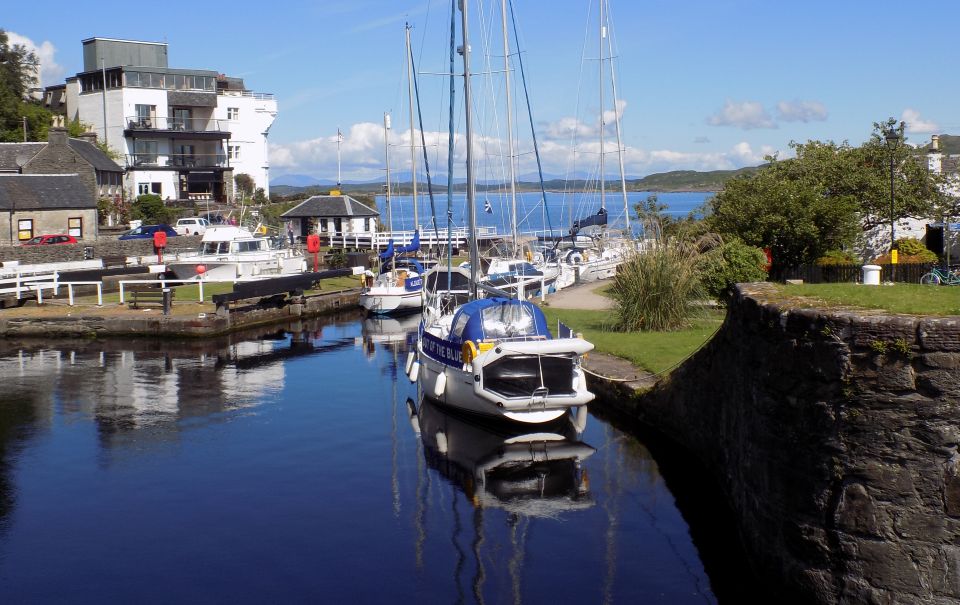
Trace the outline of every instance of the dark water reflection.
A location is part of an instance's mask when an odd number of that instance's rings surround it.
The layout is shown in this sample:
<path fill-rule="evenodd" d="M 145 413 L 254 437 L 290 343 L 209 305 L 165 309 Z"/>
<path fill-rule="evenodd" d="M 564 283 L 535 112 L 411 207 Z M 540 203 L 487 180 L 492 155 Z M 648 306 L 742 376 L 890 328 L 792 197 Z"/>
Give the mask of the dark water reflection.
<path fill-rule="evenodd" d="M 63 342 L 55 347 L 7 341 L 0 348 L 0 602 L 425 602 L 710 603 L 716 600 L 689 531 L 647 448 L 635 439 L 592 417 L 581 436 L 562 426 L 526 431 L 482 426 L 423 402 L 402 374 L 416 319 L 371 321 L 346 316 L 222 339 L 183 343 L 142 340 Z"/>

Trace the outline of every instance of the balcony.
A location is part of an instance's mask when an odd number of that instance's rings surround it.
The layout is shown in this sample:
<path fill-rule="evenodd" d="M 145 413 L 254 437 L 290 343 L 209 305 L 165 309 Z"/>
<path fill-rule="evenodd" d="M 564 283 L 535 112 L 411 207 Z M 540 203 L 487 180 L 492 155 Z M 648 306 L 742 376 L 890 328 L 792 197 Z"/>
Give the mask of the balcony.
<path fill-rule="evenodd" d="M 199 169 L 230 168 L 224 154 L 173 154 L 142 153 L 126 155 L 126 161 L 128 168 L 135 170 L 182 170 Z"/>
<path fill-rule="evenodd" d="M 232 135 L 226 128 L 228 120 L 205 118 L 158 117 L 134 116 L 125 117 L 126 124 L 125 137 L 137 138 L 146 136 L 150 137 L 167 136 L 174 138 L 188 138 L 206 140 L 216 140 L 229 139 Z"/>

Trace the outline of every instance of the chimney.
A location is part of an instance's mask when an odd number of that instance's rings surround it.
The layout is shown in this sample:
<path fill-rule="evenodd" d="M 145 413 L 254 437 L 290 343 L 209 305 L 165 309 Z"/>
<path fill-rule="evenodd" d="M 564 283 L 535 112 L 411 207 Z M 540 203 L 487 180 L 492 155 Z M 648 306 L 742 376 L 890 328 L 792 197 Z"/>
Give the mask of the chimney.
<path fill-rule="evenodd" d="M 87 142 L 92 145 L 96 145 L 97 141 L 97 134 L 94 132 L 85 132 L 78 135 L 79 139 Z"/>
<path fill-rule="evenodd" d="M 930 153 L 935 153 L 939 152 L 939 135 L 931 135 Z"/>
<path fill-rule="evenodd" d="M 68 131 L 64 128 L 51 127 L 48 132 L 48 142 L 50 145 L 63 146 L 67 146 L 67 137 Z"/>

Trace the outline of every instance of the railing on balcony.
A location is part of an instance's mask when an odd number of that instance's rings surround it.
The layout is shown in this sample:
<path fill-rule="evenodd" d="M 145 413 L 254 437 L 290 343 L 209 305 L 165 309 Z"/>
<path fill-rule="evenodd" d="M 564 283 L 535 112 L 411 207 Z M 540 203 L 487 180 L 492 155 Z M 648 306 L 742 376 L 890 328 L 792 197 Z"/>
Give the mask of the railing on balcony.
<path fill-rule="evenodd" d="M 220 168 L 228 166 L 225 154 L 171 154 L 142 153 L 126 155 L 127 165 L 132 167 L 155 168 Z"/>
<path fill-rule="evenodd" d="M 198 132 L 222 132 L 227 131 L 226 124 L 220 124 L 228 121 L 209 118 L 158 117 L 131 116 L 126 118 L 127 127 L 131 130 Z"/>

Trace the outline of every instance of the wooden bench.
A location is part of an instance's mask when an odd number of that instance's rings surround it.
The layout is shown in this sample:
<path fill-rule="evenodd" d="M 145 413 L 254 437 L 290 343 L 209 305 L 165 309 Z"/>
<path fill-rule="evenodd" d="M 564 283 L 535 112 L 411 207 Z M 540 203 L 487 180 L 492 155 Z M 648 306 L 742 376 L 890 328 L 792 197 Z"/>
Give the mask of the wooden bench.
<path fill-rule="evenodd" d="M 110 256 L 106 256 L 102 257 L 102 263 L 104 268 L 114 267 L 117 266 L 121 267 L 125 267 L 127 263 L 127 257 L 124 255 L 114 255 Z"/>
<path fill-rule="evenodd" d="M 130 293 L 130 304 L 131 308 L 138 309 L 140 304 L 155 304 L 163 307 L 163 289 L 157 286 L 147 285 L 134 285 L 128 287 L 127 291 Z M 175 297 L 175 290 L 170 288 L 171 305 Z"/>

